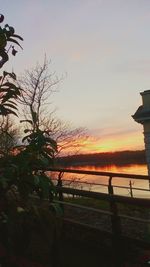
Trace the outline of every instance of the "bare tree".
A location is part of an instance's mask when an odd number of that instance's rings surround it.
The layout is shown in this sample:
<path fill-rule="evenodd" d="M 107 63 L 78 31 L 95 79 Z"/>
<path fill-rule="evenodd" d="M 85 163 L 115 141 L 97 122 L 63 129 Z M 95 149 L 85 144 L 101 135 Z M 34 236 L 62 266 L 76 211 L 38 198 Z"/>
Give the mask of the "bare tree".
<path fill-rule="evenodd" d="M 47 107 L 50 103 L 46 100 L 50 99 L 50 96 L 56 91 L 57 87 L 57 86 L 61 79 L 58 78 L 55 74 L 56 73 L 50 73 L 49 75 L 49 63 L 45 57 L 43 65 L 42 63 L 42 65 L 37 64 L 36 67 L 30 70 L 26 70 L 24 74 L 20 79 L 20 84 L 21 88 L 23 88 L 21 96 L 19 101 L 22 105 L 23 113 L 24 118 L 27 120 L 35 121 L 35 115 L 36 117 L 36 126 L 39 127 L 42 125 L 44 120 L 47 113 Z"/>
<path fill-rule="evenodd" d="M 84 128 L 75 128 L 69 123 L 64 122 L 61 120 L 55 117 L 48 118 L 44 125 L 46 131 L 51 131 L 51 135 L 54 140 L 56 140 L 57 144 L 57 151 L 55 155 L 55 156 L 60 155 L 69 155 L 78 153 L 83 146 L 85 146 L 85 141 L 86 141 L 88 137 L 86 133 L 86 129 Z"/>
<path fill-rule="evenodd" d="M 49 68 L 49 61 L 45 58 L 42 65 L 37 64 L 36 67 L 30 70 L 26 71 L 24 75 L 20 78 L 20 87 L 23 88 L 21 96 L 19 101 L 21 105 L 21 109 L 24 119 L 21 121 L 26 122 L 31 124 L 34 130 L 39 129 L 39 128 L 49 134 L 57 143 L 57 152 L 55 152 L 55 156 L 65 150 L 69 151 L 69 154 L 71 154 L 71 148 L 74 154 L 84 144 L 83 140 L 87 139 L 84 128 L 75 128 L 71 127 L 69 123 L 66 123 L 57 118 L 56 115 L 55 110 L 50 111 L 51 95 L 58 90 L 57 89 L 58 84 L 62 81 L 63 77 L 58 78 L 55 73 L 50 73 Z M 26 128 L 30 128 L 29 127 L 26 123 Z"/>
<path fill-rule="evenodd" d="M 0 154 L 3 156 L 8 156 L 13 148 L 18 144 L 19 136 L 19 129 L 15 126 L 10 117 L 11 116 L 6 116 L 8 117 L 2 117 L 0 121 Z"/>

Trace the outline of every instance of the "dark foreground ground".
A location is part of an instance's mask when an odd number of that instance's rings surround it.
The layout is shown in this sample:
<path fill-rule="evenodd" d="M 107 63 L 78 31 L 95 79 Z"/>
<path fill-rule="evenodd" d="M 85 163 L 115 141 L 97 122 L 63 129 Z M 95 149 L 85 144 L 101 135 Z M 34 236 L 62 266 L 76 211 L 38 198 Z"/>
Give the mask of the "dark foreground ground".
<path fill-rule="evenodd" d="M 120 240 L 120 241 L 115 249 L 114 242 L 111 237 L 110 237 L 105 233 L 98 232 L 90 229 L 77 226 L 71 225 L 69 221 L 69 225 L 67 222 L 68 234 L 64 234 L 61 241 L 59 255 L 58 266 L 63 267 L 100 267 L 98 266 L 105 267 L 140 267 L 149 266 L 148 262 L 150 258 L 150 248 L 146 245 L 145 247 L 137 245 L 134 241 L 130 242 L 130 240 Z"/>
<path fill-rule="evenodd" d="M 74 241 L 67 241 L 66 239 L 66 242 L 63 242 L 63 247 L 61 252 L 60 253 L 60 266 L 63 267 L 99 267 L 97 266 L 105 267 L 109 267 L 113 266 L 110 257 L 109 253 L 107 253 L 107 251 L 96 249 L 82 243 Z"/>
<path fill-rule="evenodd" d="M 39 243 L 38 255 L 36 254 L 35 262 L 23 256 L 21 257 L 16 255 L 16 260 L 12 257 L 8 259 L 6 254 L 3 260 L 2 251 L 0 251 L 1 256 L 0 261 L 0 267 L 100 267 L 139 267 L 150 266 L 148 262 L 150 259 L 150 248 L 147 244 L 144 248 L 144 246 L 140 246 L 133 240 L 120 239 L 116 241 L 116 237 L 114 238 L 106 232 L 95 229 L 91 227 L 80 224 L 75 223 L 70 220 L 66 220 L 63 224 L 63 229 L 60 237 L 55 245 L 50 258 L 49 263 L 45 261 L 45 256 L 43 262 L 46 262 L 43 264 L 38 262 L 36 257 L 40 257 L 41 253 L 44 252 L 43 247 L 41 247 L 41 242 Z M 38 245 L 38 243 L 36 242 L 36 248 Z M 48 255 L 49 253 L 49 247 L 48 249 Z"/>
<path fill-rule="evenodd" d="M 59 258 L 59 262 L 58 266 L 63 267 L 100 267 L 98 266 L 105 267 L 140 267 L 149 266 L 148 261 L 148 257 L 150 260 L 150 250 L 140 251 L 140 255 L 138 250 L 137 255 L 135 252 L 133 256 L 134 257 L 129 257 L 120 259 L 119 261 L 114 259 L 111 251 L 106 251 L 108 250 L 104 247 L 100 249 L 88 246 L 89 245 L 78 242 L 69 240 L 66 240 L 63 244 L 62 250 L 61 250 Z M 119 254 L 118 252 L 118 256 L 119 258 Z"/>

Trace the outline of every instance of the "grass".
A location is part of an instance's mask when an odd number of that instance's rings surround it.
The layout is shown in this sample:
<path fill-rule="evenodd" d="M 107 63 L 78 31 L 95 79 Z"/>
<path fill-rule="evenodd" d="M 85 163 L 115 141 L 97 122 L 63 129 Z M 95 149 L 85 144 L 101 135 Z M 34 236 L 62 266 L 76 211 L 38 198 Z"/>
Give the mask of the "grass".
<path fill-rule="evenodd" d="M 80 205 L 82 206 L 95 208 L 100 209 L 109 210 L 109 205 L 108 201 L 102 200 L 93 199 L 89 198 L 81 197 L 68 197 L 63 200 L 66 202 L 68 202 L 74 204 Z"/>
<path fill-rule="evenodd" d="M 106 200 L 102 200 L 94 199 L 83 197 L 67 197 L 63 200 L 66 202 L 68 202 L 74 204 L 80 205 L 85 207 L 89 207 L 99 209 L 106 211 L 110 211 L 110 203 Z M 137 205 L 131 205 L 123 203 L 117 203 L 117 206 L 119 214 L 133 215 L 133 213 L 138 215 L 138 216 L 142 215 L 142 217 L 148 215 L 149 211 L 149 208 L 136 206 Z"/>

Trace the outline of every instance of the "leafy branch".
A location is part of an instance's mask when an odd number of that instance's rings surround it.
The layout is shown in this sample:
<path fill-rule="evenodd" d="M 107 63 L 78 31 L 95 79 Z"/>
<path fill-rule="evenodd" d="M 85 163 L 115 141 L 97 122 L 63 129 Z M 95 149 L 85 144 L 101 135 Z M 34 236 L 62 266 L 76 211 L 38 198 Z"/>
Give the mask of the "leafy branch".
<path fill-rule="evenodd" d="M 0 68 L 2 68 L 5 63 L 9 60 L 8 52 L 11 50 L 12 55 L 15 56 L 17 52 L 17 51 L 14 46 L 14 44 L 18 46 L 22 49 L 23 49 L 19 42 L 16 39 L 23 41 L 23 38 L 15 33 L 15 29 L 7 24 L 5 24 L 3 28 L 1 26 L 0 29 L 0 58 L 1 56 L 0 64 Z M 4 20 L 4 17 L 1 13 L 0 15 L 0 22 L 1 24 Z M 7 46 L 9 42 L 12 43 L 9 47 L 7 50 Z"/>
<path fill-rule="evenodd" d="M 5 116 L 11 114 L 17 116 L 17 112 L 16 114 L 17 109 L 15 101 L 20 95 L 21 93 L 21 89 L 15 84 L 16 82 L 16 75 L 13 73 L 11 73 L 4 71 L 2 76 L 0 76 L 0 115 Z"/>

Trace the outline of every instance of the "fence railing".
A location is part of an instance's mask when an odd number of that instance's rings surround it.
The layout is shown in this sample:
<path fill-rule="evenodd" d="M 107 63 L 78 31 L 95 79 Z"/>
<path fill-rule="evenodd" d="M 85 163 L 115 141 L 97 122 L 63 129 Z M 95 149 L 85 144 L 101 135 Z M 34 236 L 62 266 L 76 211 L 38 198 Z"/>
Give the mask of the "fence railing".
<path fill-rule="evenodd" d="M 118 204 L 125 204 L 134 211 L 134 207 L 139 207 L 149 210 L 150 206 L 150 198 L 138 198 L 133 197 L 133 188 L 130 182 L 129 187 L 125 186 L 121 186 L 113 185 L 113 179 L 115 178 L 135 180 L 144 180 L 148 182 L 150 186 L 150 176 L 144 175 L 127 174 L 119 173 L 106 172 L 94 171 L 78 170 L 58 168 L 47 168 L 42 171 L 49 171 L 52 173 L 54 172 L 58 174 L 57 177 L 56 190 L 58 195 L 58 199 L 56 202 L 60 203 L 62 207 L 70 206 L 72 208 L 76 207 L 77 208 L 82 209 L 87 212 L 91 211 L 109 216 L 111 219 L 111 225 L 112 233 L 111 231 L 113 245 L 115 254 L 118 255 L 121 247 L 122 233 L 122 225 L 121 220 L 130 220 L 134 223 L 143 223 L 148 227 L 150 224 L 150 216 L 144 217 L 135 215 L 134 212 L 129 215 L 121 214 L 118 208 Z M 66 173 L 91 175 L 103 177 L 107 177 L 108 183 L 103 186 L 107 186 L 107 193 L 90 191 L 91 190 L 86 190 L 64 186 L 62 181 L 66 181 L 64 180 L 62 175 Z M 65 197 L 67 195 L 78 196 L 86 198 L 101 200 L 105 200 L 109 205 L 109 210 L 105 210 L 97 208 L 89 207 L 82 206 L 81 204 L 76 204 L 68 202 Z M 130 197 L 119 195 L 114 194 L 114 187 L 126 188 L 130 189 Z M 148 240 L 137 240 L 141 244 L 150 244 L 150 236 Z M 149 191 L 150 196 L 150 189 L 134 188 L 137 190 Z M 101 183 L 94 183 L 97 185 L 102 185 Z M 120 266 L 117 262 L 115 266 Z"/>
<path fill-rule="evenodd" d="M 108 193 L 114 194 L 114 188 L 127 189 L 129 192 L 131 197 L 135 196 L 134 195 L 134 190 L 139 191 L 145 191 L 150 192 L 150 176 L 146 175 L 129 174 L 121 173 L 94 171 L 80 170 L 57 168 L 47 168 L 46 171 L 57 172 L 58 174 L 57 181 L 59 186 L 60 183 L 62 186 L 62 182 L 69 182 L 69 181 L 75 184 L 79 183 L 83 185 L 102 186 L 107 187 Z M 106 184 L 98 182 L 92 182 L 77 180 L 78 179 L 73 180 L 65 179 L 63 178 L 63 174 L 69 174 L 67 173 L 72 174 L 82 175 L 80 174 L 86 175 L 90 175 L 90 176 L 94 175 L 94 176 L 106 178 L 106 182 L 107 180 L 109 182 Z M 136 180 L 147 181 L 148 183 L 148 188 L 144 188 L 138 187 L 133 186 L 132 182 L 131 181 L 132 179 Z M 129 186 L 126 186 L 113 184 L 113 180 L 116 178 L 118 178 L 122 180 L 127 179 L 129 179 Z"/>
<path fill-rule="evenodd" d="M 56 185 L 60 195 L 60 200 L 63 200 L 63 194 L 69 194 L 94 198 L 109 200 L 107 201 L 112 202 L 119 202 L 131 204 L 135 204 L 137 205 L 149 207 L 150 203 L 150 199 L 140 198 L 132 198 L 114 194 L 114 187 L 130 189 L 131 185 L 130 183 L 129 187 L 127 186 L 112 185 L 114 184 L 112 183 L 114 178 L 126 179 L 143 180 L 148 181 L 149 184 L 150 182 L 150 176 L 146 175 L 129 174 L 121 173 L 104 172 L 98 171 L 76 170 L 72 169 L 56 168 L 45 168 L 47 169 L 43 169 L 43 171 L 48 171 L 58 173 L 57 180 L 56 178 L 57 183 Z M 82 174 L 93 175 L 103 177 L 108 177 L 108 184 L 94 183 L 92 184 L 97 185 L 102 185 L 107 187 L 108 189 L 108 195 L 107 193 L 95 192 L 84 190 L 77 189 L 73 188 L 70 188 L 63 186 L 63 181 L 72 181 L 67 179 L 63 179 L 63 174 L 65 173 Z M 138 190 L 147 191 L 150 193 L 150 189 L 142 188 L 132 187 L 132 191 L 134 189 Z M 80 183 L 87 184 L 91 184 L 93 183 L 79 181 Z"/>

